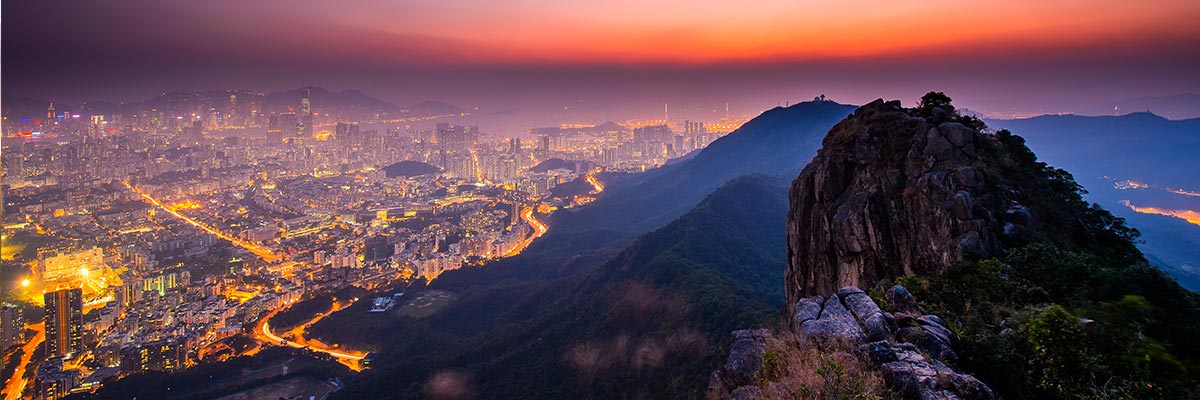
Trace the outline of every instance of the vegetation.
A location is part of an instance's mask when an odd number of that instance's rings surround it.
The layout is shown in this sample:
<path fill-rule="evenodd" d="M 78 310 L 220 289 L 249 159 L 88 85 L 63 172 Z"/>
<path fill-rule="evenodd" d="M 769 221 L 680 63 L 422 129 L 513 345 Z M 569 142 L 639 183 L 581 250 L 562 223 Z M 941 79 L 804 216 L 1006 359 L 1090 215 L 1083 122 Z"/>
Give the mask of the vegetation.
<path fill-rule="evenodd" d="M 368 292 L 353 285 L 336 291 L 316 295 L 311 298 L 296 303 L 276 314 L 270 321 L 272 330 L 279 332 L 284 332 L 303 324 L 322 314 L 329 312 L 333 309 L 335 302 L 347 302 L 354 298 L 366 296 Z"/>
<path fill-rule="evenodd" d="M 1178 398 L 1196 395 L 1200 374 L 1200 297 L 1149 265 L 1134 245 L 1138 232 L 1110 213 L 1081 199 L 1084 192 L 1069 173 L 1039 162 L 1020 137 L 1002 130 L 982 141 L 980 169 L 999 198 L 998 204 L 1021 204 L 1033 214 L 1033 224 L 1018 225 L 1014 234 L 1003 237 L 1004 245 L 1010 249 L 1003 258 L 961 262 L 930 278 L 902 277 L 897 282 L 910 288 L 929 313 L 940 315 L 959 336 L 960 367 L 974 374 L 1007 399 Z M 936 96 L 926 96 L 918 110 L 930 105 L 947 109 Z M 998 210 L 1001 218 L 1014 219 L 1014 214 Z"/>
<path fill-rule="evenodd" d="M 939 124 L 943 122 L 951 122 L 960 123 L 966 126 L 982 131 L 986 126 L 979 118 L 962 114 L 953 106 L 951 98 L 942 92 L 929 92 L 921 98 L 915 111 L 932 123 Z"/>
<path fill-rule="evenodd" d="M 351 373 L 347 368 L 331 360 L 323 359 L 316 354 L 302 350 L 282 347 L 272 347 L 264 350 L 256 356 L 242 356 L 218 363 L 203 363 L 177 373 L 144 372 L 104 385 L 98 392 L 77 394 L 67 397 L 72 399 L 212 399 L 247 389 L 282 381 L 299 376 L 306 376 L 321 380 L 348 377 Z"/>
<path fill-rule="evenodd" d="M 770 323 L 784 303 L 782 284 L 786 242 L 783 225 L 788 207 L 784 183 L 764 176 L 750 176 L 727 183 L 678 220 L 635 241 L 603 265 L 572 276 L 540 280 L 525 275 L 484 284 L 463 279 L 467 273 L 496 274 L 498 266 L 459 272 L 459 278 L 434 281 L 434 288 L 453 288 L 458 299 L 431 315 L 417 319 L 393 313 L 369 314 L 349 309 L 331 316 L 309 329 L 320 338 L 356 348 L 378 348 L 377 366 L 353 378 L 333 398 L 417 398 L 442 376 L 455 376 L 456 384 L 484 398 L 559 398 L 600 396 L 615 398 L 703 398 L 710 373 L 722 363 L 735 329 Z M 569 254 L 559 259 L 540 258 L 538 268 L 552 268 L 576 262 Z M 528 265 L 502 265 L 517 270 Z M 595 246 L 585 243 L 566 246 Z"/>
<path fill-rule="evenodd" d="M 872 363 L 862 352 L 855 350 L 853 345 L 844 341 L 805 341 L 791 334 L 768 346 L 763 356 L 763 370 L 759 373 L 760 387 L 766 399 L 811 399 L 832 400 L 853 399 L 868 400 L 897 398 L 887 387 L 880 372 L 873 367 Z"/>

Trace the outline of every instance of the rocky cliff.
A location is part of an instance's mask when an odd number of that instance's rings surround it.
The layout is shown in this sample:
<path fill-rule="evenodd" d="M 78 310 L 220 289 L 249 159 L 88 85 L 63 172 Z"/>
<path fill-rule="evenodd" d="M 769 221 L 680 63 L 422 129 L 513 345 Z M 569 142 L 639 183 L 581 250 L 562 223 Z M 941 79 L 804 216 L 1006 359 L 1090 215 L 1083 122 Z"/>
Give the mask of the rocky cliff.
<path fill-rule="evenodd" d="M 942 122 L 952 118 L 920 116 L 916 111 L 902 108 L 899 102 L 878 100 L 863 106 L 829 131 L 818 154 L 792 183 L 787 225 L 789 266 L 785 277 L 788 305 L 794 305 L 805 295 L 830 295 L 843 286 L 871 286 L 881 279 L 907 275 L 928 275 L 959 259 L 991 256 L 1000 252 L 995 210 L 1002 206 L 991 196 L 986 195 L 984 177 L 975 167 L 980 158 L 976 144 L 984 135 L 957 122 Z"/>

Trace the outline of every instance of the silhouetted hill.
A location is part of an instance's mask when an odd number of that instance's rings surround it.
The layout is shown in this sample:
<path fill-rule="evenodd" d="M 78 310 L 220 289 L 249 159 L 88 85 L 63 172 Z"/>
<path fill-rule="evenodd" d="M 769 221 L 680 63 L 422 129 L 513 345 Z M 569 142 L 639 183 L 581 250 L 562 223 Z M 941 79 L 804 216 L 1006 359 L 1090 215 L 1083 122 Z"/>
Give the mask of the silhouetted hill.
<path fill-rule="evenodd" d="M 531 167 L 529 171 L 537 173 L 544 172 L 554 169 L 567 169 L 574 170 L 575 166 L 575 161 L 565 160 L 557 158 L 551 158 L 541 162 L 533 167 Z"/>
<path fill-rule="evenodd" d="M 408 110 L 411 115 L 424 116 L 454 115 L 463 113 L 465 110 L 460 107 L 447 103 L 436 101 L 425 101 L 408 107 Z"/>
<path fill-rule="evenodd" d="M 625 179 L 607 186 L 605 191 L 594 204 L 564 218 L 570 221 L 583 221 L 570 226 L 592 229 L 597 228 L 615 229 L 629 232 L 643 232 L 663 225 L 686 212 L 717 187 L 733 177 L 754 173 L 776 176 L 794 176 L 815 154 L 825 133 L 836 123 L 854 110 L 855 106 L 840 104 L 829 101 L 802 102 L 787 108 L 779 107 L 767 111 L 745 124 L 739 129 L 719 139 L 689 160 Z"/>
<path fill-rule="evenodd" d="M 479 398 L 545 398 L 586 397 L 597 392 L 613 398 L 701 398 L 710 372 L 720 361 L 731 328 L 768 322 L 783 303 L 784 223 L 787 193 L 783 182 L 763 176 L 748 176 L 728 182 L 679 219 L 658 230 L 640 237 L 607 263 L 585 275 L 540 282 L 498 283 L 462 292 L 460 299 L 439 313 L 422 320 L 397 319 L 381 322 L 364 313 L 337 314 L 311 328 L 315 333 L 336 338 L 344 343 L 352 337 L 381 349 L 379 367 L 351 381 L 336 398 L 421 398 L 421 385 L 433 374 L 443 370 L 461 376 Z"/>
<path fill-rule="evenodd" d="M 315 110 L 326 108 L 339 109 L 356 109 L 361 111 L 378 112 L 400 112 L 400 107 L 382 100 L 375 98 L 357 90 L 347 90 L 339 92 L 335 92 L 319 86 L 307 86 L 286 91 L 272 93 L 265 95 L 263 101 L 270 108 L 282 108 L 293 107 L 298 110 L 303 91 L 307 89 L 310 93 L 310 100 Z"/>
<path fill-rule="evenodd" d="M 1173 120 L 1196 118 L 1200 117 L 1200 94 L 1192 93 L 1182 93 L 1173 95 L 1132 98 L 1109 103 L 1093 109 L 1086 110 L 1088 114 L 1103 115 L 1117 113 L 1142 112 L 1152 112 Z"/>
<path fill-rule="evenodd" d="M 1170 120 L 1148 112 L 1136 112 L 1119 116 L 1050 115 L 1018 120 L 989 120 L 988 125 L 998 129 L 1007 129 L 1024 132 L 1030 147 L 1038 153 L 1040 158 L 1054 165 L 1076 171 L 1076 175 L 1098 174 L 1172 185 L 1200 187 L 1200 159 L 1195 153 L 1200 147 L 1200 119 Z"/>
<path fill-rule="evenodd" d="M 1023 134 L 1030 148 L 1049 164 L 1072 171 L 1078 182 L 1088 190 L 1087 199 L 1100 204 L 1128 221 L 1143 234 L 1139 248 L 1153 257 L 1153 262 L 1178 279 L 1180 283 L 1193 290 L 1200 290 L 1200 225 L 1175 217 L 1135 212 L 1129 204 L 1158 212 L 1175 212 L 1200 211 L 1200 196 L 1189 195 L 1184 192 L 1200 192 L 1200 157 L 1200 119 L 1170 120 L 1145 111 L 1118 116 L 1042 116 L 1025 119 L 988 121 L 989 125 L 998 129 L 1009 129 Z M 1115 187 L 1125 179 L 1150 185 L 1150 187 Z"/>
<path fill-rule="evenodd" d="M 120 103 L 105 101 L 90 101 L 74 106 L 56 104 L 56 112 L 71 111 L 84 115 L 121 113 L 130 114 L 153 109 L 174 113 L 202 112 L 212 108 L 225 112 L 230 105 L 232 95 L 239 104 L 261 104 L 261 112 L 285 112 L 290 109 L 298 111 L 303 90 L 309 90 L 313 111 L 335 113 L 350 117 L 361 117 L 379 113 L 398 114 L 403 110 L 398 106 L 371 96 L 357 90 L 347 90 L 336 92 L 317 86 L 307 86 L 290 90 L 264 94 L 247 90 L 216 90 L 200 91 L 180 90 L 168 92 L 139 101 Z M 49 100 L 5 96 L 3 100 L 4 106 L 4 115 L 16 118 L 44 118 Z M 411 113 L 418 116 L 446 114 L 444 108 L 453 106 L 437 103 L 443 106 L 429 105 Z M 443 112 L 439 114 L 428 113 L 434 111 Z"/>
<path fill-rule="evenodd" d="M 415 161 L 402 161 L 389 165 L 383 168 L 387 177 L 410 177 L 436 173 L 442 170 L 437 167 L 426 163 Z"/>
<path fill-rule="evenodd" d="M 49 100 L 14 96 L 3 96 L 2 99 L 4 116 L 18 120 L 22 118 L 32 118 L 41 119 L 46 117 Z M 60 113 L 66 111 L 70 111 L 73 107 L 63 104 L 55 104 L 56 113 Z"/>

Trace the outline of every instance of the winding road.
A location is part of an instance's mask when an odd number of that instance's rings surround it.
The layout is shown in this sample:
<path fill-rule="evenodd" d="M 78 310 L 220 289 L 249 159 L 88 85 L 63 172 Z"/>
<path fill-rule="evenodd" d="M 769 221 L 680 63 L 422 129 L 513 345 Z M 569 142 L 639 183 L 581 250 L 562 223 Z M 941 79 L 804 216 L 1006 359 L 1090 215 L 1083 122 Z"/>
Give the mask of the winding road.
<path fill-rule="evenodd" d="M 304 324 L 297 327 L 292 330 L 302 340 L 298 341 L 288 340 L 275 334 L 270 328 L 269 320 L 284 308 L 274 309 L 260 320 L 258 325 L 254 330 L 254 338 L 265 342 L 297 348 L 302 348 L 332 356 L 340 362 L 355 371 L 361 371 L 362 367 L 359 361 L 363 359 L 365 354 L 357 352 L 342 352 L 322 343 L 303 339 L 302 334 L 305 328 L 334 313 L 348 307 L 350 303 L 342 305 L 337 304 L 329 311 L 319 315 Z"/>

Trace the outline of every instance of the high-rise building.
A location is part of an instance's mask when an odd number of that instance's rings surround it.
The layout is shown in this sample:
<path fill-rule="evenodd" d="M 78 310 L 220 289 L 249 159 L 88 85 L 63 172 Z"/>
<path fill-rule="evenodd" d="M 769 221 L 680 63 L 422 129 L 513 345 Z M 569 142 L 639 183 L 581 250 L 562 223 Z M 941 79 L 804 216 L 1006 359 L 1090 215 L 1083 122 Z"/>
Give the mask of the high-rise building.
<path fill-rule="evenodd" d="M 671 142 L 672 130 L 666 125 L 654 125 L 650 126 L 645 126 L 634 129 L 634 141 L 640 143 L 655 143 L 662 144 Z"/>
<path fill-rule="evenodd" d="M 128 373 L 147 371 L 171 372 L 182 368 L 186 362 L 184 349 L 179 342 L 172 340 L 161 340 L 123 349 L 121 357 L 121 370 Z"/>
<path fill-rule="evenodd" d="M 20 308 L 10 304 L 3 304 L 0 308 L 0 352 L 14 345 L 19 344 L 24 342 L 24 319 Z"/>
<path fill-rule="evenodd" d="M 68 358 L 73 354 L 82 350 L 83 325 L 83 311 L 82 290 L 78 288 L 70 288 L 44 294 L 45 308 L 45 352 L 47 357 L 64 356 Z"/>
<path fill-rule="evenodd" d="M 520 138 L 516 137 L 512 137 L 509 141 L 510 146 L 509 150 L 510 154 L 518 154 L 521 150 L 521 143 Z"/>
<path fill-rule="evenodd" d="M 300 111 L 298 118 L 297 133 L 301 139 L 311 138 L 313 134 L 313 116 L 310 99 L 310 89 L 303 89 L 302 93 Z"/>

